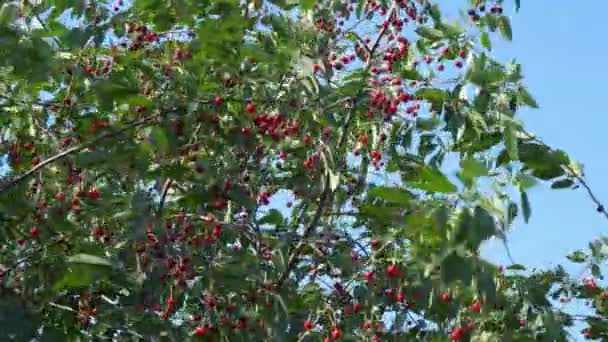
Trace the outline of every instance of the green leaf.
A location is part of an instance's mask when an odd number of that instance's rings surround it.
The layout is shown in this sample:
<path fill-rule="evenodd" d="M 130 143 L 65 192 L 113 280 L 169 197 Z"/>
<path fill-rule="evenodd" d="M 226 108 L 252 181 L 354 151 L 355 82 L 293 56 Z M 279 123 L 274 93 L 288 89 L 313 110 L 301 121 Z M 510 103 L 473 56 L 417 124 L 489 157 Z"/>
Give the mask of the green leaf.
<path fill-rule="evenodd" d="M 461 169 L 460 175 L 468 182 L 469 182 L 479 177 L 487 176 L 489 171 L 485 165 L 485 164 L 480 161 L 476 160 L 472 158 L 469 158 L 461 160 L 460 165 Z"/>
<path fill-rule="evenodd" d="M 504 136 L 505 142 L 505 146 L 508 152 L 509 156 L 511 160 L 519 160 L 518 145 L 518 141 L 516 135 L 515 130 L 512 124 L 507 124 L 505 128 Z"/>
<path fill-rule="evenodd" d="M 112 263 L 108 260 L 104 258 L 98 256 L 87 254 L 78 254 L 67 258 L 67 263 L 83 264 L 103 266 L 111 267 Z"/>
<path fill-rule="evenodd" d="M 153 144 L 158 150 L 161 154 L 166 155 L 169 151 L 169 141 L 168 137 L 164 128 L 160 127 L 156 127 L 152 128 L 151 135 L 153 143 Z"/>
<path fill-rule="evenodd" d="M 425 100 L 431 103 L 431 109 L 439 112 L 442 111 L 443 106 L 444 102 L 449 99 L 449 93 L 445 91 L 439 89 L 431 88 L 424 88 L 416 92 L 416 97 L 420 97 Z"/>
<path fill-rule="evenodd" d="M 482 46 L 489 50 L 493 49 L 492 48 L 491 40 L 487 31 L 483 31 L 480 37 L 480 42 Z"/>
<path fill-rule="evenodd" d="M 524 220 L 527 224 L 531 215 L 531 209 L 529 199 L 526 191 L 520 190 L 521 199 L 521 203 L 524 219 Z"/>
<path fill-rule="evenodd" d="M 444 35 L 442 31 L 432 28 L 424 26 L 420 26 L 416 31 L 419 36 L 427 39 L 431 41 L 437 41 L 444 38 Z"/>
<path fill-rule="evenodd" d="M 520 271 L 525 271 L 526 269 L 527 268 L 523 265 L 519 264 L 514 264 L 506 267 L 507 270 Z"/>
<path fill-rule="evenodd" d="M 315 5 L 315 1 L 313 0 L 302 0 L 301 2 L 300 0 L 300 5 L 303 10 L 309 10 L 313 9 L 314 5 Z"/>
<path fill-rule="evenodd" d="M 510 22 L 508 17 L 504 16 L 502 16 L 498 18 L 498 24 L 500 32 L 503 38 L 504 38 L 510 41 L 512 40 L 512 30 Z"/>
<path fill-rule="evenodd" d="M 78 254 L 67 258 L 67 268 L 61 279 L 52 287 L 56 290 L 59 290 L 69 288 L 80 288 L 85 287 L 101 279 L 105 279 L 111 270 L 113 264 L 108 260 L 98 256 L 87 254 Z"/>
<path fill-rule="evenodd" d="M 389 202 L 397 204 L 407 204 L 415 197 L 411 193 L 404 189 L 395 187 L 386 187 L 377 187 L 371 188 L 368 192 L 368 196 L 373 197 L 379 197 Z"/>
<path fill-rule="evenodd" d="M 593 264 L 591 268 L 591 272 L 594 277 L 600 279 L 602 278 L 602 274 L 600 268 L 597 264 Z"/>
<path fill-rule="evenodd" d="M 453 193 L 458 190 L 457 186 L 452 183 L 440 170 L 425 165 L 415 179 L 411 180 L 411 185 L 419 189 L 428 191 L 432 192 L 447 193 Z"/>
<path fill-rule="evenodd" d="M 0 27 L 5 27 L 13 23 L 17 17 L 19 10 L 15 4 L 11 3 L 4 3 L 0 9 Z"/>
<path fill-rule="evenodd" d="M 539 107 L 536 101 L 524 86 L 520 86 L 519 88 L 518 86 L 518 94 L 519 98 L 522 102 L 530 107 L 535 109 L 539 108 Z"/>
<path fill-rule="evenodd" d="M 582 263 L 586 262 L 588 258 L 586 254 L 584 252 L 580 251 L 575 251 L 566 256 L 567 259 L 575 263 Z"/>
<path fill-rule="evenodd" d="M 262 225 L 264 224 L 279 225 L 283 223 L 283 217 L 280 211 L 274 208 L 269 210 L 267 214 L 262 217 L 258 222 L 258 224 Z"/>
<path fill-rule="evenodd" d="M 569 188 L 573 186 L 574 185 L 574 181 L 571 179 L 562 179 L 564 180 L 559 180 L 554 182 L 551 186 L 552 189 L 560 189 Z"/>
<path fill-rule="evenodd" d="M 514 220 L 516 217 L 518 213 L 518 208 L 517 204 L 513 202 L 509 202 L 508 207 L 507 216 L 508 214 L 508 221 L 507 219 L 508 224 L 511 224 Z"/>

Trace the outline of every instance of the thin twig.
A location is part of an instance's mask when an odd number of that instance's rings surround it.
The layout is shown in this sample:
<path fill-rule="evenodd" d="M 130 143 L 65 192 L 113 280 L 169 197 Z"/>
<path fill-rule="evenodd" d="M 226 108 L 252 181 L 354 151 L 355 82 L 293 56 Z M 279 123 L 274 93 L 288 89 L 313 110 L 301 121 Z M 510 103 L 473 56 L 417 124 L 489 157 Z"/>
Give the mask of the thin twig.
<path fill-rule="evenodd" d="M 0 193 L 2 193 L 24 181 L 39 171 L 55 161 L 59 160 L 90 146 L 93 146 L 104 139 L 116 136 L 132 128 L 136 127 L 154 119 L 158 117 L 152 116 L 134 122 L 116 131 L 100 135 L 100 136 L 87 143 L 83 143 L 68 149 L 49 158 L 39 163 L 28 171 L 13 179 L 7 182 L 0 187 Z"/>
<path fill-rule="evenodd" d="M 331 203 L 334 193 L 330 186 L 330 175 L 327 173 L 325 177 L 325 181 L 321 195 L 319 199 L 319 204 L 311 222 L 306 228 L 303 234 L 302 238 L 305 239 L 312 233 L 317 226 L 321 218 L 326 205 L 326 202 Z M 281 287 L 297 263 L 301 251 L 305 245 L 305 241 L 299 241 L 295 248 L 292 248 L 288 255 L 289 255 L 288 262 L 285 270 L 279 277 L 275 284 L 276 288 Z M 347 134 L 347 130 L 353 118 L 354 107 L 354 103 L 353 103 L 342 126 L 340 135 L 336 145 L 336 149 L 340 149 L 345 140 Z M 374 54 L 379 46 L 381 40 L 387 31 L 388 26 L 384 26 L 376 39 L 374 44 L 371 49 L 366 69 L 368 72 L 371 66 Z M 394 8 L 390 15 L 394 15 Z"/>

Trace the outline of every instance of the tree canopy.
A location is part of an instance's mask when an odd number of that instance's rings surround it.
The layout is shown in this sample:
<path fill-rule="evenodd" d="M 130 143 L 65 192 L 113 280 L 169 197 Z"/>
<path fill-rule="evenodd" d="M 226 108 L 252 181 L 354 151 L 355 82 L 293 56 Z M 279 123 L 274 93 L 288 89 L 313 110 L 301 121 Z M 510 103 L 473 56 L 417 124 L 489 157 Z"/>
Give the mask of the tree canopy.
<path fill-rule="evenodd" d="M 543 144 L 516 116 L 521 107 L 539 107 L 523 81 L 522 65 L 492 58 L 493 41 L 513 39 L 510 19 L 520 8 L 520 0 L 462 0 L 459 13 L 440 1 L 422 0 L 250 0 L 208 0 L 6 1 L 0 7 L 0 250 L 0 339 L 23 341 L 383 341 L 565 341 L 583 337 L 608 340 L 608 292 L 600 286 L 601 266 L 608 256 L 608 238 L 591 242 L 588 250 L 567 256 L 594 276 L 586 279 L 566 272 L 563 267 L 532 271 L 519 264 L 495 265 L 480 257 L 480 245 L 491 238 L 502 239 L 506 247 L 508 230 L 519 217 L 527 223 L 532 214 L 528 190 L 538 185 L 558 189 L 586 188 L 601 215 L 608 215 L 583 178 L 582 166 L 560 150 Z M 567 309 L 570 302 L 584 303 L 584 312 L 573 313 Z"/>

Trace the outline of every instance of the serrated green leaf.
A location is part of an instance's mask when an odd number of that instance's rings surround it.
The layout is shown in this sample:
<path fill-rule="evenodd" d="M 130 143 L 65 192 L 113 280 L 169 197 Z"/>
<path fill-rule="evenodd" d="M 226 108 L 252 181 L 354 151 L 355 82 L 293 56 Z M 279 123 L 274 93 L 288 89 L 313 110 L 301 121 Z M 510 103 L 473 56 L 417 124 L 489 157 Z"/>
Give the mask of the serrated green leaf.
<path fill-rule="evenodd" d="M 518 141 L 516 136 L 515 129 L 512 124 L 507 124 L 505 128 L 504 134 L 505 146 L 508 152 L 509 156 L 511 160 L 519 160 Z"/>
<path fill-rule="evenodd" d="M 432 28 L 424 26 L 420 26 L 417 30 L 418 35 L 431 41 L 437 41 L 444 38 L 444 35 L 442 31 Z"/>
<path fill-rule="evenodd" d="M 414 197 L 414 195 L 404 189 L 395 187 L 375 187 L 368 190 L 368 196 L 373 197 L 379 197 L 389 202 L 397 204 L 402 204 L 404 205 L 410 202 Z"/>
<path fill-rule="evenodd" d="M 417 176 L 412 180 L 410 184 L 415 187 L 419 189 L 433 192 L 448 193 L 452 193 L 458 190 L 457 186 L 452 183 L 442 172 L 437 169 L 428 166 L 423 168 Z"/>
<path fill-rule="evenodd" d="M 492 49 L 492 44 L 489 35 L 487 31 L 485 31 L 481 33 L 480 40 L 481 45 L 487 49 L 490 50 Z"/>
<path fill-rule="evenodd" d="M 502 16 L 498 18 L 498 24 L 501 35 L 506 39 L 510 41 L 512 40 L 512 30 L 510 22 L 508 17 L 504 16 Z"/>
<path fill-rule="evenodd" d="M 536 101 L 524 86 L 520 86 L 518 89 L 518 94 L 521 101 L 525 104 L 531 107 L 536 109 L 539 108 L 539 107 Z"/>

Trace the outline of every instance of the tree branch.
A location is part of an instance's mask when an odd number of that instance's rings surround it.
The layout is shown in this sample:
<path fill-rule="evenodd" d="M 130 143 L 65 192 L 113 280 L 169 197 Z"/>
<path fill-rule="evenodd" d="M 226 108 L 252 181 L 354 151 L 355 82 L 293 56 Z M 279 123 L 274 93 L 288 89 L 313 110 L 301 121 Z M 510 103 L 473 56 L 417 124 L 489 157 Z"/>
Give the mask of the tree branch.
<path fill-rule="evenodd" d="M 326 173 L 323 189 L 319 199 L 319 203 L 312 220 L 305 230 L 301 238 L 306 239 L 314 230 L 318 226 L 327 202 L 332 202 L 334 193 L 330 186 L 330 175 Z M 291 248 L 285 271 L 279 277 L 275 283 L 275 287 L 277 288 L 282 286 L 297 263 L 302 249 L 306 245 L 305 241 L 300 240 L 295 248 Z M 353 118 L 353 114 L 356 98 L 351 98 L 352 104 L 345 119 L 340 131 L 340 135 L 336 144 L 336 149 L 340 149 L 346 139 L 348 128 Z M 374 55 L 380 44 L 380 42 L 388 30 L 388 26 L 384 26 L 382 31 L 379 34 L 370 50 L 369 58 L 367 62 L 366 70 L 370 69 Z M 394 7 L 391 11 L 390 17 L 394 15 Z M 362 89 L 359 95 L 364 90 Z"/>
<path fill-rule="evenodd" d="M 87 147 L 92 146 L 105 139 L 117 136 L 130 129 L 139 126 L 157 118 L 156 116 L 152 116 L 138 120 L 116 131 L 103 134 L 89 142 L 80 144 L 57 154 L 43 161 L 32 168 L 28 171 L 10 180 L 4 184 L 0 185 L 0 194 L 17 185 L 24 181 L 53 162 L 62 159 Z"/>

